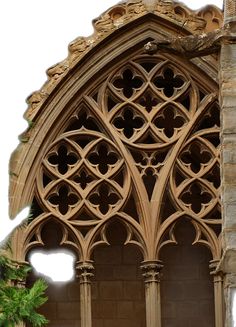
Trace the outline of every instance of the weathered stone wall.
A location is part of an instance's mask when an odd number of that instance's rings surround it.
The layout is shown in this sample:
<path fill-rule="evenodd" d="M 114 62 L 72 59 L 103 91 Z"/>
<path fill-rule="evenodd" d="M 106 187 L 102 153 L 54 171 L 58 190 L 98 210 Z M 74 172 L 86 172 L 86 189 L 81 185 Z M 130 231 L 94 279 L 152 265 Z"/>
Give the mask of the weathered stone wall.
<path fill-rule="evenodd" d="M 221 50 L 219 75 L 220 83 L 221 117 L 221 132 L 222 154 L 222 163 L 221 167 L 222 183 L 223 222 L 223 258 L 219 268 L 225 273 L 224 286 L 224 297 L 226 309 L 225 326 L 233 326 L 232 309 L 232 289 L 236 290 L 236 5 L 234 0 L 225 1 L 225 24 L 229 24 L 231 35 L 231 39 L 227 38 L 223 39 Z"/>
<path fill-rule="evenodd" d="M 236 67 L 236 44 L 229 44 L 227 45 L 222 45 L 221 56 L 221 68 L 220 75 L 222 83 L 221 88 L 221 109 L 222 131 L 221 135 L 222 143 L 222 188 L 223 210 L 224 216 L 223 227 L 224 243 L 223 241 L 224 248 L 236 248 L 236 221 L 235 217 L 236 211 L 236 151 L 235 153 L 236 145 Z"/>
<path fill-rule="evenodd" d="M 168 327 L 172 326 L 177 327 L 214 327 L 214 289 L 212 277 L 210 276 L 209 265 L 211 258 L 208 250 L 205 246 L 192 245 L 194 238 L 194 231 L 190 224 L 185 221 L 176 226 L 176 235 L 178 242 L 177 246 L 170 245 L 163 248 L 162 254 L 162 258 L 164 266 L 162 271 L 163 275 L 161 281 L 162 321 L 162 327 Z"/>

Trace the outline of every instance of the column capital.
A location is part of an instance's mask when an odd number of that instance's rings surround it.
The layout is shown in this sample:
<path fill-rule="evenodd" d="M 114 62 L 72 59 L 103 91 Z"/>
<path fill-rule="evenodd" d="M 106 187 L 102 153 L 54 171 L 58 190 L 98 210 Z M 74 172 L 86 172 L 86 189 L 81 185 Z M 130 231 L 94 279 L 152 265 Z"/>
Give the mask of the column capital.
<path fill-rule="evenodd" d="M 87 283 L 91 284 L 91 280 L 94 275 L 93 272 L 94 270 L 93 261 L 80 261 L 76 263 L 77 278 L 78 276 L 80 283 L 80 284 Z"/>
<path fill-rule="evenodd" d="M 140 267 L 143 273 L 142 274 L 144 278 L 145 282 L 145 283 L 158 282 L 160 281 L 160 272 L 163 267 L 163 265 L 161 261 L 157 260 L 157 261 L 143 261 Z"/>

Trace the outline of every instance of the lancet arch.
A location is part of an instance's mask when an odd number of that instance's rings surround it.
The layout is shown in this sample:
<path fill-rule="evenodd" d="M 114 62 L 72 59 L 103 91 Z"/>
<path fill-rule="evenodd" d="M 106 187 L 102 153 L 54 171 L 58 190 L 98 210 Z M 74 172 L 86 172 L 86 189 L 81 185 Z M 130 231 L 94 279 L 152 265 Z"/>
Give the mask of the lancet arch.
<path fill-rule="evenodd" d="M 204 30 L 205 26 L 210 29 L 211 24 L 204 24 L 204 16 L 210 9 L 196 13 L 183 25 L 178 17 L 191 15 L 187 9 L 178 4 L 166 10 L 174 15 L 167 15 L 161 11 L 162 7 L 151 13 L 146 10 L 142 1 L 135 4 L 129 1 L 106 12 L 101 18 L 94 22 L 97 33 L 90 39 L 79 38 L 70 45 L 70 55 L 66 60 L 47 71 L 50 78 L 44 89 L 28 98 L 31 106 L 25 116 L 31 121 L 31 127 L 22 137 L 23 142 L 13 155 L 11 166 L 11 209 L 13 214 L 26 204 L 33 202 L 37 213 L 26 228 L 17 232 L 15 240 L 23 244 L 21 251 L 15 249 L 15 258 L 24 261 L 28 251 L 34 247 L 45 245 L 41 235 L 42 226 L 50 219 L 61 226 L 62 236 L 59 245 L 72 247 L 79 257 L 78 269 L 84 278 L 84 271 L 90 275 L 92 255 L 98 246 L 109 243 L 105 232 L 111 222 L 119 220 L 127 232 L 125 244 L 136 245 L 142 253 L 144 277 L 149 284 L 150 275 L 155 277 L 152 281 L 159 282 L 159 273 L 162 267 L 160 252 L 168 244 L 176 243 L 175 226 L 182 220 L 188 220 L 194 228 L 195 236 L 193 243 L 206 246 L 211 252 L 211 267 L 213 271 L 221 257 L 220 149 L 220 111 L 218 102 L 217 59 L 215 55 L 199 58 L 189 59 L 170 52 L 160 51 L 155 54 L 147 54 L 143 45 L 152 40 L 163 39 L 171 35 L 186 35 Z M 148 308 L 146 313 L 148 326 L 161 326 L 159 307 L 154 316 Z M 213 24 L 220 24 L 220 12 L 212 9 Z M 216 306 L 220 308 L 221 280 L 217 286 Z M 90 327 L 89 313 L 83 317 L 82 327 Z M 122 25 L 119 19 L 125 15 Z M 49 95 L 44 95 L 49 88 Z"/>

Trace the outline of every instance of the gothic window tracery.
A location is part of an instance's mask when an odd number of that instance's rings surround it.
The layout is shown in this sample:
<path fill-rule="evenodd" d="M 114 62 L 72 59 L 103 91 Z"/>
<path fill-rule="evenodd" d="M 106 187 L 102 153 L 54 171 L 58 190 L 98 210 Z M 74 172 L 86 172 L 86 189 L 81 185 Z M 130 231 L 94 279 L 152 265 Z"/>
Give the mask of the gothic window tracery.
<path fill-rule="evenodd" d="M 213 230 L 220 230 L 221 220 L 215 213 L 220 211 L 219 189 L 220 185 L 219 166 L 219 109 L 215 92 L 205 90 L 195 75 L 190 75 L 188 69 L 161 55 L 157 54 L 151 57 L 147 55 L 138 55 L 128 60 L 125 64 L 119 65 L 94 88 L 83 95 L 77 102 L 76 108 L 64 125 L 63 129 L 48 149 L 42 161 L 42 168 L 37 177 L 37 197 L 43 211 L 63 220 L 65 224 L 76 229 L 81 243 L 85 237 L 89 237 L 89 243 L 80 244 L 85 257 L 90 253 L 93 240 L 101 233 L 101 240 L 105 241 L 103 226 L 112 218 L 122 219 L 129 231 L 128 242 L 135 242 L 142 250 L 147 260 L 153 250 L 147 247 L 147 239 L 151 237 L 155 246 L 154 252 L 157 257 L 168 229 L 181 217 L 188 217 L 198 228 L 199 241 L 204 237 L 215 258 L 220 254 L 216 244 L 219 235 Z M 86 227 L 89 233 L 81 231 Z"/>
<path fill-rule="evenodd" d="M 201 244 L 210 249 L 212 263 L 217 262 L 221 256 L 221 230 L 220 171 L 219 108 L 216 89 L 201 83 L 197 73 L 190 73 L 187 66 L 159 54 L 151 56 L 141 54 L 130 57 L 124 64 L 116 64 L 114 69 L 77 98 L 69 117 L 64 121 L 60 131 L 46 151 L 42 160 L 41 168 L 36 177 L 36 187 L 35 202 L 39 208 L 40 216 L 31 223 L 31 238 L 28 242 L 27 249 L 45 244 L 36 223 L 49 218 L 61 224 L 62 235 L 60 246 L 69 246 L 79 253 L 80 262 L 90 262 L 94 252 L 101 245 L 108 245 L 107 228 L 111 222 L 119 220 L 126 231 L 126 238 L 123 244 L 132 244 L 139 248 L 145 262 L 160 262 L 162 250 L 168 245 L 177 244 L 179 240 L 176 236 L 176 227 L 182 220 L 190 223 L 195 234 L 193 244 Z M 156 263 L 145 269 L 155 275 L 155 282 L 159 283 L 159 274 L 162 264 Z"/>

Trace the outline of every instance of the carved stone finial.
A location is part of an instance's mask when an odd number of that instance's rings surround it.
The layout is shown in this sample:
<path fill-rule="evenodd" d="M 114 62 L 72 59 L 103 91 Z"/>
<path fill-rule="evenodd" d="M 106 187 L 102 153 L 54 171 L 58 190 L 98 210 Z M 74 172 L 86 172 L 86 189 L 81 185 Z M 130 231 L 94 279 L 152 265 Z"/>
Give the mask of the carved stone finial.
<path fill-rule="evenodd" d="M 76 266 L 77 273 L 78 273 L 77 277 L 79 278 L 80 282 L 80 284 L 90 284 L 91 282 L 92 277 L 94 276 L 93 271 L 94 271 L 94 267 L 92 263 L 92 261 L 87 261 L 83 262 L 78 262 Z"/>

